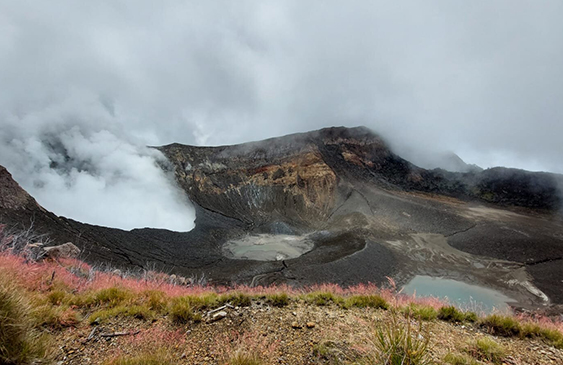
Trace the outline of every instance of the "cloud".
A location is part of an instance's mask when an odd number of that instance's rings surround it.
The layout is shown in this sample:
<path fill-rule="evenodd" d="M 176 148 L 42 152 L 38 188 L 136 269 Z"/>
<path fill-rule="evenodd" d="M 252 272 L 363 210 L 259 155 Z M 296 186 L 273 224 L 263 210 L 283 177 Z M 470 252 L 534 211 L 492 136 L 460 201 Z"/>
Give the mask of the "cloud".
<path fill-rule="evenodd" d="M 387 2 L 383 1 L 357 1 L 349 5 L 334 1 L 227 1 L 203 2 L 171 0 L 163 2 L 114 0 L 79 3 L 70 0 L 42 1 L 0 1 L 0 125 L 4 135 L 15 139 L 9 150 L 5 146 L 0 162 L 8 164 L 19 152 L 16 141 L 29 149 L 46 172 L 52 153 L 45 150 L 44 136 L 71 131 L 75 124 L 86 141 L 109 144 L 109 140 L 99 141 L 103 128 L 126 146 L 156 145 L 177 142 L 191 144 L 231 144 L 336 125 L 366 125 L 384 136 L 399 153 L 416 162 L 424 156 L 451 150 L 468 162 L 487 167 L 497 164 L 530 169 L 563 172 L 563 122 L 563 24 L 559 19 L 563 9 L 561 1 L 548 0 L 532 5 L 526 2 L 502 0 L 492 2 L 452 0 Z M 33 180 L 34 169 L 28 169 L 17 177 L 24 182 Z M 36 121 L 51 120 L 35 129 Z M 76 155 L 84 157 L 85 151 L 75 148 Z"/>
<path fill-rule="evenodd" d="M 188 231 L 194 227 L 194 210 L 190 203 L 174 184 L 173 177 L 166 175 L 158 164 L 166 162 L 160 152 L 149 148 L 129 137 L 114 121 L 115 117 L 97 101 L 85 95 L 76 95 L 62 104 L 31 112 L 22 117 L 12 116 L 3 116 L 4 127 L 0 133 L 0 145 L 1 163 L 6 165 L 16 178 L 40 203 L 58 214 L 89 223 L 127 229 L 147 227 L 164 228 L 180 231 Z"/>

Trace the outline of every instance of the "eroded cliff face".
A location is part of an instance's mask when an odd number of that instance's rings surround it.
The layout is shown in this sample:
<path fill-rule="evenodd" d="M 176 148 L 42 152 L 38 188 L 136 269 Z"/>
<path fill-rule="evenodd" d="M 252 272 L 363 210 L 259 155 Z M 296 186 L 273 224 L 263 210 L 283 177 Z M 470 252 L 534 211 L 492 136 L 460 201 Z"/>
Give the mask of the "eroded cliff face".
<path fill-rule="evenodd" d="M 177 180 L 193 202 L 205 209 L 257 226 L 279 221 L 310 228 L 316 228 L 336 211 L 338 207 L 351 193 L 357 184 L 368 184 L 391 190 L 418 191 L 447 195 L 466 200 L 477 199 L 481 201 L 551 210 L 557 210 L 561 205 L 559 186 L 563 186 L 563 177 L 552 174 L 532 173 L 519 170 L 501 168 L 465 173 L 454 173 L 443 170 L 425 170 L 414 165 L 394 154 L 380 137 L 366 128 L 344 128 L 340 127 L 232 146 L 212 147 L 199 147 L 174 144 L 159 148 L 174 166 Z"/>
<path fill-rule="evenodd" d="M 160 148 L 174 165 L 177 180 L 189 196 L 191 200 L 203 208 L 256 225 L 277 221 L 282 221 L 300 226 L 310 226 L 326 220 L 334 210 L 339 196 L 338 186 L 339 178 L 327 158 L 318 146 L 327 143 L 336 145 L 343 139 L 342 135 L 332 139 L 322 135 L 315 136 L 298 135 L 283 139 L 278 139 L 227 147 L 202 148 L 175 144 Z M 352 151 L 344 151 L 346 158 L 362 163 L 362 156 L 356 156 Z M 359 141 L 354 139 L 353 145 Z"/>

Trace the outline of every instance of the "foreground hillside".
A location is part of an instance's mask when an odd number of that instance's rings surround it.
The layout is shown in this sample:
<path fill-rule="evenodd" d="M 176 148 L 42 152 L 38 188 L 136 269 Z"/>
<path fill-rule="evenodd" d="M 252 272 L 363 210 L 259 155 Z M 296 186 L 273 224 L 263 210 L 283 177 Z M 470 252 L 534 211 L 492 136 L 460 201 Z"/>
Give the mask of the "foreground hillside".
<path fill-rule="evenodd" d="M 514 317 L 495 315 L 478 318 L 473 312 L 463 312 L 432 299 L 419 299 L 397 294 L 391 283 L 386 290 L 363 284 L 346 290 L 330 284 L 297 291 L 288 287 L 226 288 L 178 284 L 184 278 L 153 272 L 145 272 L 133 279 L 120 272 L 101 272 L 77 260 L 63 259 L 34 262 L 8 252 L 0 253 L 0 364 L 49 363 L 72 364 L 385 364 L 386 359 L 400 359 L 392 364 L 441 364 L 563 364 L 563 324 L 544 317 Z"/>

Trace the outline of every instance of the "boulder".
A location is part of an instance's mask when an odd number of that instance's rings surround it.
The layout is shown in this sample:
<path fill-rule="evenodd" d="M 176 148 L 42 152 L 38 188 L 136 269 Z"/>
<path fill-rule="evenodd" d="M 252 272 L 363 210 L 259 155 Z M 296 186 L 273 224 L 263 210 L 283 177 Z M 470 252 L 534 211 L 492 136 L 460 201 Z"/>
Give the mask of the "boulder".
<path fill-rule="evenodd" d="M 76 258 L 80 254 L 81 250 L 71 242 L 68 242 L 61 245 L 48 247 L 44 247 L 45 252 L 47 257 L 52 258 Z"/>
<path fill-rule="evenodd" d="M 227 312 L 225 311 L 220 311 L 214 314 L 213 314 L 210 320 L 211 322 L 215 322 L 220 320 L 226 317 L 227 316 Z"/>

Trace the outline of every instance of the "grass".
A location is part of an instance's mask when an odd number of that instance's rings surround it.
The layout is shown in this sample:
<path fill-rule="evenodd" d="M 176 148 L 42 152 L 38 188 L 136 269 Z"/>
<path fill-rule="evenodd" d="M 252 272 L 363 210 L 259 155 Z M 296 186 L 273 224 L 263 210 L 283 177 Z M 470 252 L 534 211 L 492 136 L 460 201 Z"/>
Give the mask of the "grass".
<path fill-rule="evenodd" d="M 77 311 L 66 305 L 60 306 L 53 306 L 49 304 L 42 305 L 38 305 L 32 306 L 30 313 L 34 320 L 34 321 L 38 326 L 45 327 L 56 330 L 61 330 L 68 327 L 73 327 L 79 324 L 81 320 L 81 316 Z"/>
<path fill-rule="evenodd" d="M 167 298 L 165 293 L 161 291 L 157 290 L 146 290 L 141 293 L 141 297 L 144 302 L 146 302 L 147 307 L 151 310 L 156 312 L 160 312 L 165 310 L 167 306 L 168 302 L 168 298 Z"/>
<path fill-rule="evenodd" d="M 422 324 L 417 328 L 413 328 L 409 317 L 405 322 L 401 322 L 395 312 L 391 310 L 391 322 L 384 324 L 380 324 L 376 329 L 374 345 L 375 349 L 374 353 L 368 356 L 367 360 L 369 364 L 392 365 L 428 365 L 432 364 L 428 351 L 429 349 L 430 337 L 429 332 L 423 329 Z"/>
<path fill-rule="evenodd" d="M 490 333 L 494 335 L 510 337 L 511 336 L 520 336 L 522 333 L 522 327 L 518 320 L 513 317 L 495 314 L 486 317 L 481 320 L 480 323 L 483 327 L 487 329 Z"/>
<path fill-rule="evenodd" d="M 189 295 L 182 297 L 191 305 L 193 309 L 198 310 L 205 310 L 214 308 L 220 305 L 221 303 L 217 294 L 213 293 L 206 293 L 199 295 Z"/>
<path fill-rule="evenodd" d="M 411 316 L 419 320 L 428 321 L 435 320 L 438 315 L 438 311 L 431 306 L 423 305 L 412 304 L 407 306 L 402 309 L 403 313 L 407 316 Z"/>
<path fill-rule="evenodd" d="M 320 360 L 325 361 L 322 363 L 334 364 L 332 365 L 341 364 L 358 364 L 362 357 L 358 352 L 351 349 L 346 343 L 328 340 L 325 340 L 313 346 L 313 356 Z"/>
<path fill-rule="evenodd" d="M 130 317 L 142 320 L 149 320 L 155 317 L 155 313 L 145 306 L 136 305 L 130 306 L 125 306 L 121 305 L 121 306 L 98 310 L 90 315 L 88 320 L 90 324 L 99 323 L 111 318 L 120 317 Z"/>
<path fill-rule="evenodd" d="M 201 314 L 194 312 L 190 299 L 190 297 L 180 297 L 172 299 L 172 301 L 169 310 L 169 316 L 173 323 L 178 324 L 186 324 L 190 322 L 190 321 L 199 322 L 202 320 Z"/>
<path fill-rule="evenodd" d="M 542 328 L 540 328 L 540 337 L 544 338 L 549 343 L 553 346 L 559 349 L 563 349 L 563 335 L 561 332 L 554 329 Z"/>
<path fill-rule="evenodd" d="M 272 306 L 277 307 L 284 307 L 290 304 L 290 298 L 288 294 L 286 293 L 273 293 L 275 294 L 270 294 L 265 296 L 266 302 L 267 303 Z"/>
<path fill-rule="evenodd" d="M 505 347 L 492 339 L 487 337 L 485 337 L 477 340 L 472 344 L 468 350 L 474 357 L 478 359 L 492 362 L 495 364 L 501 364 L 505 356 L 506 358 L 506 351 Z"/>
<path fill-rule="evenodd" d="M 229 303 L 234 306 L 247 307 L 252 304 L 252 299 L 251 295 L 241 292 L 234 292 L 232 293 L 224 294 L 219 297 L 218 300 L 220 304 L 224 304 Z"/>
<path fill-rule="evenodd" d="M 104 365 L 172 365 L 178 363 L 172 359 L 168 351 L 162 349 L 158 349 L 158 350 L 151 352 L 144 353 L 133 356 L 120 355 L 113 359 L 109 361 L 104 363 Z"/>
<path fill-rule="evenodd" d="M 181 331 L 184 339 L 184 324 L 201 322 L 203 313 L 227 303 L 241 307 L 250 306 L 255 301 L 265 302 L 269 306 L 282 308 L 289 305 L 320 306 L 331 306 L 335 309 L 367 308 L 389 310 L 391 318 L 399 311 L 407 318 L 393 318 L 394 324 L 373 330 L 376 339 L 371 356 L 373 363 L 391 364 L 401 357 L 405 364 L 425 364 L 426 359 L 417 357 L 427 351 L 425 332 L 415 322 L 439 320 L 455 323 L 476 322 L 479 327 L 492 335 L 542 339 L 547 343 L 563 349 L 563 334 L 556 328 L 563 328 L 561 324 L 534 319 L 497 315 L 492 315 L 479 319 L 475 313 L 462 311 L 452 306 L 439 307 L 438 303 L 393 296 L 391 292 L 366 285 L 344 289 L 337 286 L 325 285 L 299 290 L 286 287 L 260 288 L 239 287 L 235 288 L 193 287 L 172 286 L 164 274 L 155 276 L 155 281 L 133 279 L 91 270 L 86 264 L 75 261 L 67 261 L 34 263 L 10 254 L 0 253 L 0 283 L 2 287 L 0 302 L 0 357 L 0 363 L 22 364 L 47 355 L 49 333 L 55 334 L 86 321 L 91 323 L 107 321 L 112 318 L 136 318 L 144 322 L 157 318 L 169 319 L 162 322 L 170 329 Z M 268 363 L 264 354 L 269 345 L 256 345 L 251 343 L 263 337 L 258 335 L 253 338 L 247 338 L 229 351 L 225 359 L 226 363 Z M 141 352 L 137 357 L 118 356 L 112 360 L 112 364 L 154 364 L 154 354 Z M 495 348 L 486 344 L 472 344 L 470 352 L 480 359 L 496 358 Z M 339 340 L 339 348 L 317 345 L 314 349 L 316 356 L 332 353 L 331 360 L 338 351 L 348 351 L 346 340 Z M 447 358 L 450 364 L 473 364 L 467 354 L 454 353 Z M 254 348 L 265 350 L 257 358 L 245 357 L 248 353 L 255 357 Z M 167 342 L 158 338 L 154 343 L 162 345 Z M 159 363 L 167 363 L 158 358 Z"/>
<path fill-rule="evenodd" d="M 39 331 L 31 313 L 32 309 L 29 301 L 19 289 L 5 279 L 0 274 L 0 363 L 5 364 L 26 364 L 35 362 L 37 360 L 51 357 L 51 353 L 49 352 L 50 342 L 48 335 L 43 334 Z"/>
<path fill-rule="evenodd" d="M 318 291 L 306 294 L 305 294 L 303 298 L 307 304 L 308 303 L 313 304 L 317 306 L 326 306 L 332 304 L 344 304 L 345 300 L 340 296 L 335 295 L 334 293 L 323 291 Z"/>
<path fill-rule="evenodd" d="M 445 321 L 454 323 L 459 322 L 457 323 L 465 321 L 466 317 L 464 313 L 459 310 L 454 306 L 446 306 L 441 308 L 440 308 L 437 315 L 438 319 Z"/>
<path fill-rule="evenodd" d="M 279 342 L 273 338 L 265 336 L 261 331 L 251 330 L 245 330 L 239 331 L 233 330 L 225 333 L 219 334 L 215 337 L 214 348 L 213 352 L 219 364 L 226 365 L 256 365 L 277 364 L 279 355 L 277 353 Z"/>
<path fill-rule="evenodd" d="M 103 305 L 116 306 L 126 301 L 134 298 L 134 294 L 129 290 L 123 288 L 117 287 L 110 287 L 94 292 L 91 296 L 87 296 L 84 304 L 89 305 Z"/>
<path fill-rule="evenodd" d="M 563 349 L 563 333 L 555 329 L 542 327 L 537 323 L 521 321 L 514 317 L 501 315 L 493 314 L 479 320 L 480 325 L 492 335 L 508 337 L 517 336 L 521 338 L 540 338 L 544 340 L 549 344 L 559 349 Z"/>
<path fill-rule="evenodd" d="M 226 365 L 264 365 L 266 364 L 261 358 L 258 354 L 251 352 L 239 350 L 233 354 L 229 356 L 223 364 Z"/>
<path fill-rule="evenodd" d="M 465 312 L 465 321 L 473 323 L 478 322 L 479 317 L 478 317 L 476 313 L 474 312 L 468 311 L 470 312 Z"/>
<path fill-rule="evenodd" d="M 449 352 L 444 358 L 444 362 L 451 365 L 479 365 L 479 364 L 475 359 L 470 356 L 466 354 L 457 353 L 453 353 Z"/>
<path fill-rule="evenodd" d="M 389 303 L 385 299 L 378 295 L 355 295 L 349 297 L 345 299 L 343 305 L 342 303 L 343 308 L 349 308 L 353 307 L 362 308 L 368 308 L 383 309 L 387 310 L 389 307 Z"/>

